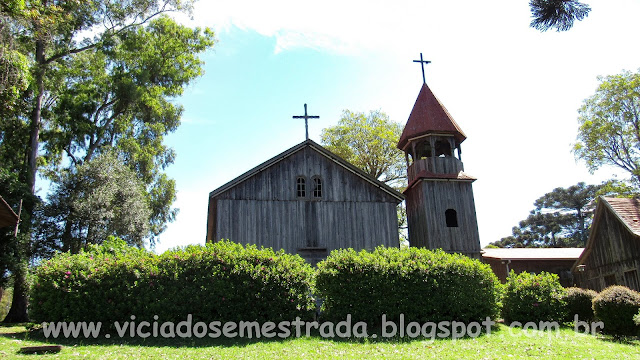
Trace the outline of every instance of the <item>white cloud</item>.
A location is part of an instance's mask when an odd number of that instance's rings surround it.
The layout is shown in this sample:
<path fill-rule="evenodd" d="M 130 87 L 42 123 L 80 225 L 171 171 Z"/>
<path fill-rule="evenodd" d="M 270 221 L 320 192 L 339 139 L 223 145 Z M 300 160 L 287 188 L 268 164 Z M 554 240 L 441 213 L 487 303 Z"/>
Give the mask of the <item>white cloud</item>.
<path fill-rule="evenodd" d="M 331 0 L 316 2 L 283 0 L 265 1 L 237 0 L 239 1 L 201 1 L 196 4 L 194 14 L 194 24 L 201 26 L 209 26 L 219 32 L 227 31 L 234 27 L 244 30 L 252 30 L 264 36 L 276 38 L 275 52 L 301 47 L 319 49 L 340 53 L 350 53 L 369 50 L 387 50 L 400 49 L 409 46 L 418 46 L 420 42 L 437 37 L 445 33 L 450 36 L 453 31 L 465 35 L 470 28 L 488 29 L 487 21 L 499 7 L 499 14 L 509 14 L 503 19 L 499 19 L 501 27 L 505 23 L 528 15 L 526 2 L 516 2 L 503 0 L 494 2 L 492 6 L 473 1 L 460 1 L 452 2 L 417 0 L 407 1 L 369 1 L 357 0 L 341 1 Z M 463 28 L 455 24 L 467 24 Z"/>

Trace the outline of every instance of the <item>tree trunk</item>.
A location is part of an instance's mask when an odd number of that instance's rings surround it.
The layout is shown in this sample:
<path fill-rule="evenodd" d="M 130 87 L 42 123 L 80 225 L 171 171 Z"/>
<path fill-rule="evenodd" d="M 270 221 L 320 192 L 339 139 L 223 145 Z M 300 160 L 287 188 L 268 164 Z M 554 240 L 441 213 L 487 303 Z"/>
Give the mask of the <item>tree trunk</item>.
<path fill-rule="evenodd" d="M 28 322 L 27 305 L 28 307 L 28 285 L 26 279 L 27 266 L 26 262 L 18 264 L 13 270 L 14 276 L 14 287 L 11 307 L 7 315 L 3 321 L 5 323 L 17 323 Z"/>
<path fill-rule="evenodd" d="M 63 244 L 62 250 L 63 252 L 67 252 L 73 249 L 72 240 L 72 223 L 68 216 L 65 223 L 65 228 L 64 232 L 62 236 L 62 246 Z"/>
<path fill-rule="evenodd" d="M 41 127 L 41 120 L 42 102 L 44 95 L 44 78 L 45 72 L 44 43 L 41 39 L 36 42 L 36 63 L 37 65 L 35 79 L 37 89 L 37 93 L 31 119 L 29 146 L 29 150 L 27 162 L 28 173 L 27 182 L 32 194 L 35 194 L 35 185 L 37 169 L 37 164 L 39 141 L 39 134 Z M 31 212 L 27 215 L 32 216 L 32 208 Z"/>
<path fill-rule="evenodd" d="M 41 120 L 42 102 L 44 95 L 45 55 L 45 45 L 44 40 L 40 39 L 36 41 L 36 54 L 35 52 L 36 67 L 35 82 L 37 90 L 37 95 L 31 117 L 29 145 L 29 150 L 27 158 L 27 184 L 31 193 L 35 195 L 35 185 L 37 169 L 37 163 L 39 144 L 39 133 L 41 129 Z M 28 321 L 27 307 L 28 301 L 28 287 L 26 277 L 28 260 L 28 252 L 24 250 L 31 248 L 28 243 L 23 247 L 19 244 L 17 245 L 23 248 L 18 251 L 19 257 L 16 261 L 17 263 L 12 272 L 14 277 L 14 287 L 12 304 L 8 314 L 4 321 L 9 323 L 22 322 Z M 34 209 L 34 205 L 29 202 L 25 208 L 26 217 L 28 220 L 24 222 L 26 241 L 30 242 L 31 230 L 31 226 L 30 222 L 33 217 Z"/>

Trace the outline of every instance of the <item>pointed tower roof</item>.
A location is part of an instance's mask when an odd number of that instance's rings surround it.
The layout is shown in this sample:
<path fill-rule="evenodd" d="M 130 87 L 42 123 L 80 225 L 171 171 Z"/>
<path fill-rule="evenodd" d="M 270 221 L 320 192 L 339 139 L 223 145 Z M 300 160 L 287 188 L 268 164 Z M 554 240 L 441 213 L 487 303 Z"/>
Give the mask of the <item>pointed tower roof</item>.
<path fill-rule="evenodd" d="M 449 134 L 453 134 L 458 142 L 460 143 L 466 139 L 466 135 L 464 133 L 446 109 L 431 91 L 425 82 L 421 89 L 397 146 L 399 149 L 404 150 L 410 139 L 430 133 Z"/>

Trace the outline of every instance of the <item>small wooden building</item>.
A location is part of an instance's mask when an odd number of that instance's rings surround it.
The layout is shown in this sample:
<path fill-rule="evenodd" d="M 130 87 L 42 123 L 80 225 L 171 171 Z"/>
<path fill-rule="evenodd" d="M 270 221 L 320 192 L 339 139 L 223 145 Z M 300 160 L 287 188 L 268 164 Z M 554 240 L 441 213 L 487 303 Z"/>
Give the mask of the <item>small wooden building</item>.
<path fill-rule="evenodd" d="M 404 199 L 402 195 L 311 140 L 306 140 L 250 170 L 210 193 L 207 230 L 207 241 L 231 240 L 235 242 L 282 249 L 290 253 L 299 254 L 313 264 L 325 258 L 332 250 L 341 248 L 366 249 L 371 250 L 380 244 L 388 247 L 399 246 L 398 224 L 396 207 Z"/>
<path fill-rule="evenodd" d="M 543 271 L 557 274 L 562 285 L 567 287 L 573 285 L 573 278 L 571 271 L 573 265 L 583 252 L 584 248 L 486 248 L 482 250 L 483 262 L 488 263 L 498 278 L 504 283 L 512 270 L 516 273 L 526 272 L 535 273 L 539 273 Z"/>
<path fill-rule="evenodd" d="M 476 179 L 465 173 L 461 157 L 461 144 L 467 137 L 450 114 L 430 90 L 425 82 L 420 91 L 397 146 L 405 155 L 407 163 L 408 186 L 405 192 L 406 198 L 409 242 L 411 246 L 433 249 L 440 248 L 447 252 L 463 254 L 480 260 L 480 244 L 472 185 Z"/>
<path fill-rule="evenodd" d="M 599 197 L 597 203 L 590 233 L 585 250 L 573 267 L 572 270 L 578 286 L 599 291 L 611 285 L 623 285 L 640 292 L 640 283 L 638 275 L 640 268 L 640 200 L 636 199 Z"/>

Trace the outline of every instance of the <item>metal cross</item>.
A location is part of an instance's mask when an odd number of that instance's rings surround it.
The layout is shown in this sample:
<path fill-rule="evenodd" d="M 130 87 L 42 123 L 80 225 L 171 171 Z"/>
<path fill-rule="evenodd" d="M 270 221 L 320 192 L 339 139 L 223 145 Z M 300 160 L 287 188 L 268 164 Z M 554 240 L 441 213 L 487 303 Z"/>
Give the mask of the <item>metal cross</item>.
<path fill-rule="evenodd" d="M 432 61 L 429 61 L 423 60 L 423 56 L 421 52 L 420 55 L 420 60 L 413 60 L 413 62 L 417 62 L 421 63 L 422 70 L 423 82 L 424 83 L 426 84 L 425 74 L 424 67 L 425 64 L 428 64 Z"/>
<path fill-rule="evenodd" d="M 307 114 L 307 105 L 305 102 L 304 107 L 305 111 L 305 115 L 303 116 L 293 116 L 294 119 L 299 119 L 304 118 L 305 120 L 305 127 L 306 137 L 307 141 L 309 139 L 308 128 L 308 119 L 317 119 L 320 117 L 318 116 L 311 116 Z"/>

